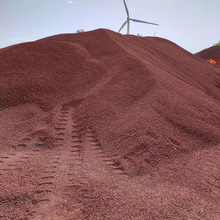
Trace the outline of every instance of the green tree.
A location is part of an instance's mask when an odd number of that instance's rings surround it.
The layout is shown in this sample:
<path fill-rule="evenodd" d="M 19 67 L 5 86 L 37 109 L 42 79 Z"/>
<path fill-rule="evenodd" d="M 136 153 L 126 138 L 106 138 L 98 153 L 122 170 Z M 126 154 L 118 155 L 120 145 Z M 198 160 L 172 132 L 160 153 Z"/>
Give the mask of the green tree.
<path fill-rule="evenodd" d="M 80 33 L 84 32 L 84 29 L 80 29 L 76 31 L 76 33 Z"/>
<path fill-rule="evenodd" d="M 220 40 L 218 43 L 214 44 L 214 46 L 220 46 Z"/>

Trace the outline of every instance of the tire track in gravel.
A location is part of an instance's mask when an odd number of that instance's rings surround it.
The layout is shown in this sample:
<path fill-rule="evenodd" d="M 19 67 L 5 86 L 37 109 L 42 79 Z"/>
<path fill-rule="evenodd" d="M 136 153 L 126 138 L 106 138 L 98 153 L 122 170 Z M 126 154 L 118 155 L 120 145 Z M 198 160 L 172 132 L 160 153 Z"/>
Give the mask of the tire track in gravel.
<path fill-rule="evenodd" d="M 106 154 L 97 136 L 92 128 L 86 129 L 79 129 L 73 130 L 72 137 L 73 138 L 72 143 L 73 143 L 71 152 L 73 153 L 75 166 L 74 167 L 75 171 L 72 175 L 72 178 L 69 180 L 71 184 L 68 186 L 71 190 L 71 194 L 76 196 L 77 207 L 81 214 L 82 214 L 80 218 L 72 218 L 75 219 L 96 219 L 96 217 L 92 217 L 95 212 L 97 212 L 97 206 L 100 207 L 102 199 L 102 190 L 112 191 L 112 189 L 116 189 L 118 182 L 125 181 L 127 180 L 126 176 L 126 172 L 124 168 L 119 161 L 117 157 L 111 157 Z M 110 196 L 114 199 L 121 196 L 115 196 L 116 192 L 113 193 L 115 194 Z M 75 127 L 79 126 L 76 123 Z"/>
<path fill-rule="evenodd" d="M 29 150 L 22 151 L 18 151 L 14 150 L 8 153 L 5 153 L 1 155 L 0 156 L 0 174 L 1 176 L 8 173 L 9 172 L 18 171 L 22 169 L 23 165 L 33 158 L 36 154 Z"/>
<path fill-rule="evenodd" d="M 46 151 L 44 155 L 44 166 L 42 171 L 39 177 L 39 181 L 37 184 L 35 192 L 36 196 L 35 203 L 37 207 L 34 218 L 32 219 L 60 219 L 59 215 L 64 219 L 71 215 L 71 217 L 77 216 L 81 211 L 82 204 L 74 200 L 73 189 L 76 185 L 81 185 L 80 181 L 76 182 L 76 176 L 80 166 L 81 166 L 80 149 L 81 151 L 81 142 L 82 142 L 78 123 L 74 122 L 72 117 L 73 109 L 67 107 L 63 107 L 59 113 L 57 118 L 57 122 L 55 127 L 56 143 L 56 148 Z"/>
<path fill-rule="evenodd" d="M 35 186 L 32 191 L 34 197 L 32 201 L 34 208 L 30 209 L 31 215 L 31 219 L 84 219 L 87 208 L 97 199 L 95 194 L 96 190 L 94 183 L 100 183 L 109 178 L 112 183 L 117 179 L 124 176 L 126 173 L 123 167 L 117 160 L 117 158 L 107 156 L 96 135 L 92 128 L 84 129 L 76 117 L 73 108 L 62 106 L 56 117 L 56 122 L 54 130 L 56 141 L 55 147 L 46 149 L 34 147 L 28 148 L 24 145 L 18 146 L 23 148 L 15 149 L 8 154 L 0 155 L 0 176 L 12 172 L 22 169 L 26 166 L 25 163 L 28 163 L 29 167 L 33 166 L 38 167 L 35 172 Z"/>
<path fill-rule="evenodd" d="M 107 156 L 97 136 L 92 128 L 88 128 L 84 134 L 83 141 L 83 147 L 84 145 L 83 152 L 84 166 L 88 168 L 94 173 L 104 174 L 108 173 L 109 174 L 126 175 L 126 172 L 124 168 L 120 162 L 117 158 L 117 156 L 113 157 Z"/>
<path fill-rule="evenodd" d="M 74 114 L 74 109 L 63 107 L 57 117 L 57 123 L 55 127 L 56 139 L 56 148 L 45 151 L 45 167 L 39 178 L 39 182 L 35 192 L 37 196 L 36 203 L 38 208 L 34 219 L 58 219 L 58 216 L 62 216 L 63 219 L 68 219 L 69 216 L 72 219 L 77 219 L 77 216 L 83 216 L 90 205 L 96 200 L 94 184 L 103 182 L 107 179 L 113 178 L 112 181 L 113 182 L 126 174 L 125 170 L 119 162 L 117 162 L 115 158 L 107 156 L 102 147 L 95 133 L 92 128 L 84 130 Z M 78 218 L 82 219 L 86 216 Z"/>

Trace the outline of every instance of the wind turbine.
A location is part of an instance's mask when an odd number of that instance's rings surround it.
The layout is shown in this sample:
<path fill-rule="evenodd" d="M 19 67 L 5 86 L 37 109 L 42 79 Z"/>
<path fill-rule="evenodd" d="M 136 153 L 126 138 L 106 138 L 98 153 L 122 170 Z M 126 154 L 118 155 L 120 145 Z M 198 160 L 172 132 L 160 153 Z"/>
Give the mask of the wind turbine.
<path fill-rule="evenodd" d="M 136 22 L 149 24 L 154 25 L 160 25 L 158 24 L 157 24 L 149 22 L 139 20 L 130 18 L 129 13 L 128 7 L 127 6 L 125 0 L 123 0 L 125 8 L 127 15 L 127 19 L 122 25 L 118 32 L 118 33 L 123 29 L 126 24 L 127 24 L 127 34 L 131 33 L 130 32 L 130 21 Z"/>

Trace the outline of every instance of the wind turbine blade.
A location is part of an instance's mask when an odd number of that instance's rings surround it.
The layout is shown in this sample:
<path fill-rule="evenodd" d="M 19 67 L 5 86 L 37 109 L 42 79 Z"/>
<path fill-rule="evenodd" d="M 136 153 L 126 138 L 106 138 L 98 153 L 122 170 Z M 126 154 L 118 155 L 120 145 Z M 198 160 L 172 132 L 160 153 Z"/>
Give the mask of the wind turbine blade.
<path fill-rule="evenodd" d="M 125 0 L 123 0 L 126 11 L 127 15 L 128 18 L 129 16 L 129 11 L 127 6 Z"/>
<path fill-rule="evenodd" d="M 129 21 L 125 21 L 119 30 L 118 33 L 122 30 L 127 23 Z"/>
<path fill-rule="evenodd" d="M 139 20 L 135 19 L 129 19 L 135 22 L 144 23 L 154 25 L 160 25 L 158 24 L 157 24 L 149 22 Z"/>

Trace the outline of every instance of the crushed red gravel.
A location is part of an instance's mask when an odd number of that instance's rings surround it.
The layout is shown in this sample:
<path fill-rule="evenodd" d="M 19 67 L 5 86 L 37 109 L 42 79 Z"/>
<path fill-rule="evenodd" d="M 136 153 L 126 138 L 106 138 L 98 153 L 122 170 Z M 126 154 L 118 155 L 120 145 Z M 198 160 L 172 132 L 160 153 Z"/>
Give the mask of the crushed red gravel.
<path fill-rule="evenodd" d="M 216 62 L 215 66 L 220 67 L 220 46 L 212 46 L 212 47 L 205 49 L 195 54 L 196 55 L 200 57 L 206 61 L 212 59 L 216 61 Z"/>
<path fill-rule="evenodd" d="M 161 38 L 149 37 L 125 36 L 108 30 L 101 29 L 78 34 L 62 34 L 27 43 L 11 46 L 0 50 L 0 219 L 140 219 L 209 219 L 218 220 L 220 216 L 220 91 L 220 69 L 205 61 L 209 57 L 204 55 L 209 49 L 196 55 L 191 54 L 172 42 Z M 218 59 L 211 53 L 212 59 Z M 211 51 L 220 49 L 213 47 Z"/>

